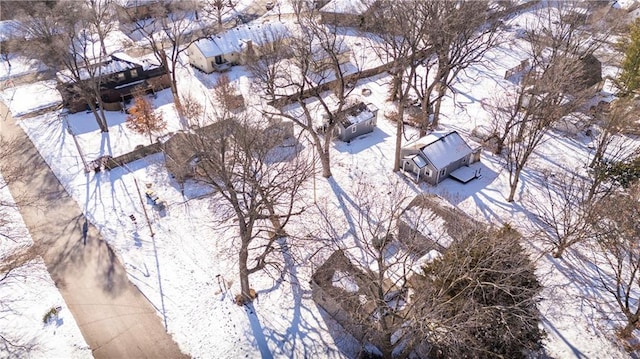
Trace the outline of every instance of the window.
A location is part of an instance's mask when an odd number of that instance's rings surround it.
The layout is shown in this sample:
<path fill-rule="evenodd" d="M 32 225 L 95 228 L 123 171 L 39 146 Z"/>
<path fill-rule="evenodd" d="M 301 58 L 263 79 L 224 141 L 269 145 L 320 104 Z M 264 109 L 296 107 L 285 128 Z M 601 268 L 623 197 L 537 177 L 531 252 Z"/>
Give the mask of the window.
<path fill-rule="evenodd" d="M 130 74 L 131 78 L 136 78 L 138 76 L 138 72 L 137 69 L 132 69 L 131 71 L 130 69 Z"/>
<path fill-rule="evenodd" d="M 122 73 L 118 73 L 117 76 L 117 80 L 120 81 L 126 80 L 125 79 L 126 77 L 124 73 L 120 72 Z"/>
<path fill-rule="evenodd" d="M 442 169 L 440 173 L 440 176 L 444 176 L 446 172 L 446 169 Z"/>
<path fill-rule="evenodd" d="M 353 125 L 355 126 L 352 126 L 352 133 L 356 133 L 357 129 L 357 125 Z"/>

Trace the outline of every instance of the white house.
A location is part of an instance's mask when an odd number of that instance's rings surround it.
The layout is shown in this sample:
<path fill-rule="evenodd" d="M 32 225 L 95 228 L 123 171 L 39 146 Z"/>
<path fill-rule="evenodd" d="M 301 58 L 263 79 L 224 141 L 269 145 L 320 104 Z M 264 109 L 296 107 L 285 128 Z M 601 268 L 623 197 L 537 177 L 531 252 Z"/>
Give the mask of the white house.
<path fill-rule="evenodd" d="M 265 47 L 278 41 L 285 41 L 290 37 L 290 33 L 287 27 L 281 23 L 267 23 L 260 25 L 245 25 L 234 28 L 209 38 L 202 39 L 195 42 L 187 49 L 190 64 L 206 73 L 210 73 L 216 71 L 225 71 L 231 66 L 245 63 L 246 55 L 252 52 L 259 54 L 261 48 Z"/>

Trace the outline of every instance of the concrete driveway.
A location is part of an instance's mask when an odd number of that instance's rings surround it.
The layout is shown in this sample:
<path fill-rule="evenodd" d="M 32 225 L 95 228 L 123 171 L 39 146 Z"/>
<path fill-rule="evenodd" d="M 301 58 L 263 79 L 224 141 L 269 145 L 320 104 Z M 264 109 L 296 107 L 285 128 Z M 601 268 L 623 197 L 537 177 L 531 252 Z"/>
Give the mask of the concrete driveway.
<path fill-rule="evenodd" d="M 22 192 L 37 200 L 34 206 L 21 206 L 20 211 L 35 243 L 40 244 L 43 250 L 42 256 L 48 269 L 93 353 L 96 358 L 186 358 L 170 335 L 166 333 L 161 319 L 152 305 L 129 280 L 123 267 L 116 255 L 101 237 L 94 225 L 88 224 L 79 206 L 67 193 L 26 135 L 15 122 L 4 103 L 0 102 L 0 136 L 5 139 L 16 138 L 20 144 L 18 152 L 10 158 L 0 158 L 0 161 L 26 164 L 29 170 L 20 180 L 10 183 L 8 187 L 15 198 Z"/>

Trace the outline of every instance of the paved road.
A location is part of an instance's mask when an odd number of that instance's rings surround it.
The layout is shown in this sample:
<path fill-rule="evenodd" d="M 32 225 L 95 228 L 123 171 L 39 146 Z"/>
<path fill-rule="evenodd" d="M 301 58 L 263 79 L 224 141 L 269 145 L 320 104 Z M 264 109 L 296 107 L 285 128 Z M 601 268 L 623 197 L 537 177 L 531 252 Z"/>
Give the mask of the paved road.
<path fill-rule="evenodd" d="M 186 358 L 169 334 L 165 332 L 162 321 L 151 304 L 128 279 L 122 265 L 93 225 L 89 224 L 86 229 L 85 219 L 78 205 L 67 193 L 21 128 L 17 126 L 4 103 L 0 102 L 0 137 L 18 139 L 21 143 L 19 152 L 11 158 L 0 158 L 0 161 L 11 161 L 28 164 L 29 171 L 23 180 L 9 184 L 9 189 L 15 195 L 25 193 L 38 198 L 37 206 L 22 206 L 20 211 L 34 241 L 42 245 L 44 262 L 91 349 L 96 358 Z M 82 227 L 87 233 L 85 244 Z"/>

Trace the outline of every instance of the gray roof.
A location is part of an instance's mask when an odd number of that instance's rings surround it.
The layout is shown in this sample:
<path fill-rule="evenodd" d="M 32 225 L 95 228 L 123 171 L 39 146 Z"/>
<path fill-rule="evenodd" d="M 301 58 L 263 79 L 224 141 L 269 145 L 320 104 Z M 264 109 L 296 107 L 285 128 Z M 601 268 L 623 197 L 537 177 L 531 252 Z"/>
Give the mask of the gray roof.
<path fill-rule="evenodd" d="M 429 135 L 425 136 L 406 146 L 406 148 L 416 148 L 420 150 L 420 154 L 437 169 L 441 169 L 452 163 L 465 157 L 471 154 L 472 150 L 469 146 L 455 130 L 450 132 L 433 132 Z"/>

